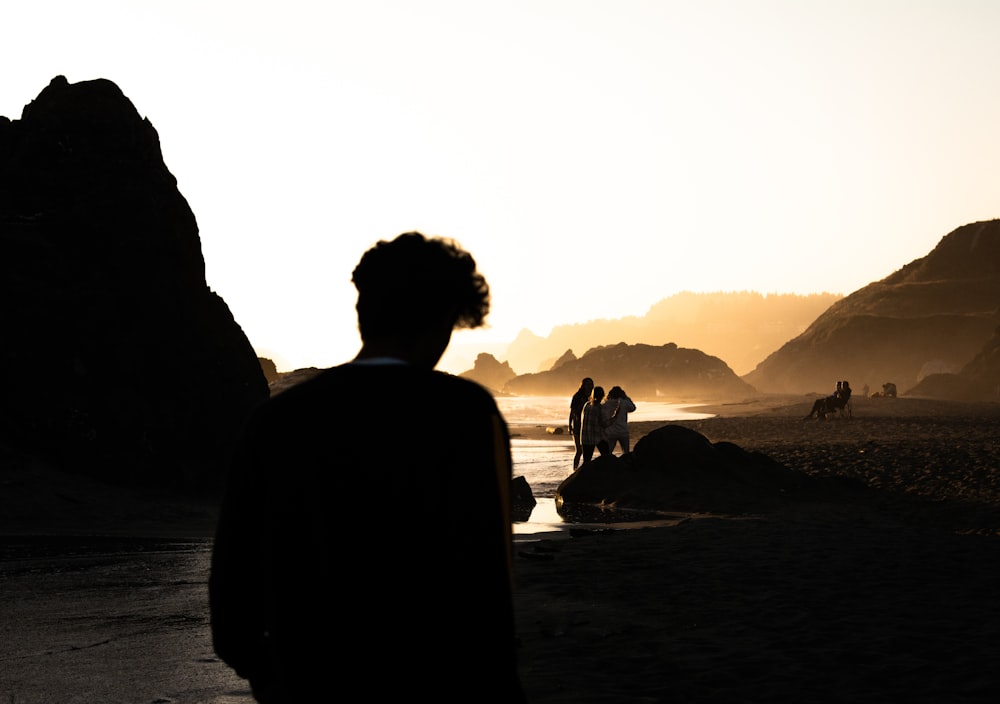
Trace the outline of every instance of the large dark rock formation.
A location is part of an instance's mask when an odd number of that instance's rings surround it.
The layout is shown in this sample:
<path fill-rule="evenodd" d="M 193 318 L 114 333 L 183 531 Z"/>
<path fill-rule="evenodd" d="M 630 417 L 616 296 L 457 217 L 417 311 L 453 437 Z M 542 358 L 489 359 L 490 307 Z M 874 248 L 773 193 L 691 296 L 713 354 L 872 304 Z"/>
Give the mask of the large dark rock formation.
<path fill-rule="evenodd" d="M 837 380 L 848 379 L 857 390 L 867 383 L 874 389 L 893 381 L 903 394 L 932 374 L 957 374 L 978 355 L 986 352 L 985 347 L 1000 323 L 1000 219 L 966 225 L 946 235 L 930 254 L 909 264 L 883 280 L 868 285 L 831 306 L 807 330 L 770 355 L 743 379 L 762 392 L 789 393 L 828 392 Z M 987 367 L 976 371 L 977 377 L 998 378 L 997 358 L 982 360 Z"/>
<path fill-rule="evenodd" d="M 632 398 L 663 398 L 671 401 L 741 399 L 756 393 L 754 388 L 742 380 L 721 360 L 694 349 L 680 348 L 674 343 L 659 346 L 622 344 L 593 348 L 576 360 L 564 354 L 557 366 L 545 372 L 520 375 L 507 382 L 502 391 L 518 395 L 571 395 L 579 386 L 581 378 L 589 376 L 607 391 L 616 385 L 623 387 Z"/>
<path fill-rule="evenodd" d="M 5 332 L 0 361 L 6 375 L 6 391 L 0 399 L 0 440 L 10 450 L 41 456 L 56 467 L 105 479 L 216 490 L 232 437 L 250 406 L 266 397 L 269 391 L 256 354 L 222 298 L 208 288 L 196 219 L 163 161 L 157 132 L 113 83 L 105 79 L 70 84 L 60 75 L 25 108 L 19 121 L 0 116 L 0 234 L 5 264 L 0 283 L 0 327 Z"/>
<path fill-rule="evenodd" d="M 597 458 L 583 465 L 561 483 L 557 490 L 556 501 L 561 512 L 570 511 L 577 505 L 597 506 L 619 509 L 739 514 L 768 511 L 785 505 L 790 501 L 817 495 L 821 481 L 789 468 L 761 453 L 747 451 L 734 444 L 726 442 L 713 443 L 699 433 L 681 425 L 666 425 L 651 432 L 637 442 L 633 452 L 617 457 L 610 455 Z"/>

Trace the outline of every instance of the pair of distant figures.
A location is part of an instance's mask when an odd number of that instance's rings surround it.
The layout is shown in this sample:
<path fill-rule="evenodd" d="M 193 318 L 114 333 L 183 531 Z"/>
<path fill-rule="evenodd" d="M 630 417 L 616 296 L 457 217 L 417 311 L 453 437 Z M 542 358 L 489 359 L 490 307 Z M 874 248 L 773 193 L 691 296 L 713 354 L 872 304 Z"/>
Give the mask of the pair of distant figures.
<path fill-rule="evenodd" d="M 836 413 L 840 413 L 849 417 L 851 416 L 851 407 L 850 400 L 852 392 L 848 381 L 837 381 L 835 392 L 832 395 L 822 398 L 816 400 L 810 412 L 804 419 L 811 419 L 815 417 L 819 419 L 826 419 L 827 414 Z"/>
<path fill-rule="evenodd" d="M 875 392 L 871 394 L 871 398 L 897 398 L 897 388 L 895 383 L 884 383 L 882 392 Z"/>

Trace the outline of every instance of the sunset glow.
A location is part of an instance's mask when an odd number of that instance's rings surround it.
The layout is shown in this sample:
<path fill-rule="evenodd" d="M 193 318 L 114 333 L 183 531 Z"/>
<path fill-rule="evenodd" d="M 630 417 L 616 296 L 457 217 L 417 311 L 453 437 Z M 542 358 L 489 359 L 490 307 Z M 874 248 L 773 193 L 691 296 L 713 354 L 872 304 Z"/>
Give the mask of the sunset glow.
<path fill-rule="evenodd" d="M 472 365 L 466 351 L 512 340 L 523 327 L 543 336 L 555 325 L 642 314 L 656 302 L 680 291 L 851 292 L 928 253 L 947 233 L 966 223 L 1000 217 L 995 164 L 1000 163 L 1000 41 L 1000 3 L 983 0 L 849 0 L 832 4 L 797 0 L 447 2 L 218 2 L 211 0 L 60 2 L 37 1 L 4 12 L 10 31 L 0 50 L 5 67 L 0 113 L 14 120 L 56 74 L 74 83 L 103 77 L 115 82 L 159 132 L 164 159 L 198 220 L 209 285 L 228 305 L 259 354 L 274 359 L 281 371 L 346 362 L 358 349 L 351 270 L 373 242 L 412 229 L 453 238 L 473 253 L 494 294 L 489 330 L 457 332 L 443 366 L 457 372 Z"/>

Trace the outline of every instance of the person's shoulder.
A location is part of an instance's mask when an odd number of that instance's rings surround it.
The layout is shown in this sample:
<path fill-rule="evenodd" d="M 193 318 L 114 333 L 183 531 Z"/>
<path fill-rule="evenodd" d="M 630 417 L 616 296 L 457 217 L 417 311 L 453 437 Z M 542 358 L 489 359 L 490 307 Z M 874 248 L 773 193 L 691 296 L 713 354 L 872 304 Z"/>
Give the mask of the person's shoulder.
<path fill-rule="evenodd" d="M 339 382 L 343 375 L 343 366 L 336 366 L 319 370 L 314 374 L 297 383 L 288 386 L 278 393 L 272 392 L 269 402 L 275 403 L 282 398 L 282 404 L 301 396 L 307 396 L 322 392 Z"/>
<path fill-rule="evenodd" d="M 310 406 L 330 397 L 336 390 L 342 386 L 342 375 L 337 366 L 319 371 L 313 376 L 292 385 L 287 386 L 278 392 L 272 390 L 270 396 L 257 407 L 256 415 L 265 416 L 289 412 L 297 408 Z"/>

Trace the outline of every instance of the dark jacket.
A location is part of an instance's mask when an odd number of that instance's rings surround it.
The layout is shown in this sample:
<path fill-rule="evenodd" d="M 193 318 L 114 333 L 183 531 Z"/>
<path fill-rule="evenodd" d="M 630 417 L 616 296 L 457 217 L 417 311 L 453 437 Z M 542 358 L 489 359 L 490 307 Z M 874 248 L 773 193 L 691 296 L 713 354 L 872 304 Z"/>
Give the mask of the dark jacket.
<path fill-rule="evenodd" d="M 426 695 L 435 701 L 474 701 L 482 694 L 467 690 L 469 683 L 510 694 L 495 701 L 523 701 L 517 682 L 510 565 L 511 533 L 509 498 L 511 463 L 509 433 L 492 397 L 479 385 L 451 375 L 400 365 L 343 365 L 272 398 L 252 415 L 236 452 L 216 536 L 209 587 L 213 637 L 217 654 L 258 690 L 280 693 L 274 701 L 330 701 L 334 691 L 362 689 L 374 700 L 401 701 Z"/>

